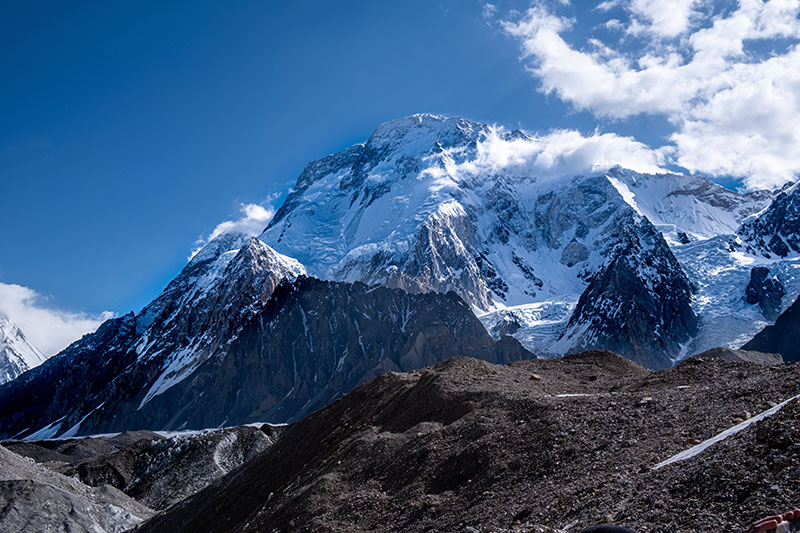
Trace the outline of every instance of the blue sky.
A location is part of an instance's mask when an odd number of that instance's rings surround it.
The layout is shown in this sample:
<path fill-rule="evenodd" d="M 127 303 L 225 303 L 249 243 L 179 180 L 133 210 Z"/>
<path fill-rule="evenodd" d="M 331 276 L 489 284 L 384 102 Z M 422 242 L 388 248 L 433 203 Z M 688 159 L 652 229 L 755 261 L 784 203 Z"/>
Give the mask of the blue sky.
<path fill-rule="evenodd" d="M 631 137 L 656 149 L 668 145 L 663 166 L 710 172 L 729 185 L 738 168 L 702 158 L 690 143 L 717 130 L 694 131 L 714 120 L 681 111 L 719 89 L 704 87 L 667 107 L 637 96 L 648 92 L 641 81 L 623 81 L 649 67 L 632 55 L 643 51 L 663 60 L 672 52 L 691 60 L 690 36 L 734 12 L 735 2 L 678 1 L 688 6 L 685 28 L 666 27 L 652 13 L 657 0 L 613 0 L 600 5 L 578 2 L 499 2 L 405 0 L 401 2 L 209 2 L 4 2 L 0 8 L 0 218 L 3 230 L 0 283 L 30 288 L 28 303 L 61 310 L 62 316 L 92 317 L 104 311 L 122 313 L 143 307 L 179 271 L 198 238 L 209 234 L 219 222 L 236 216 L 241 204 L 266 202 L 277 206 L 307 162 L 366 139 L 380 122 L 419 112 L 434 112 L 542 132 L 555 128 L 608 132 Z M 576 68 L 608 70 L 606 91 L 631 99 L 637 112 L 618 112 L 621 104 L 593 94 L 574 72 L 559 71 L 560 40 L 590 60 L 585 66 L 576 55 Z M 791 30 L 759 36 L 761 56 L 784 53 L 798 37 Z M 771 160 L 769 169 L 791 174 L 795 166 Z M 773 176 L 758 183 L 771 185 L 785 178 Z"/>

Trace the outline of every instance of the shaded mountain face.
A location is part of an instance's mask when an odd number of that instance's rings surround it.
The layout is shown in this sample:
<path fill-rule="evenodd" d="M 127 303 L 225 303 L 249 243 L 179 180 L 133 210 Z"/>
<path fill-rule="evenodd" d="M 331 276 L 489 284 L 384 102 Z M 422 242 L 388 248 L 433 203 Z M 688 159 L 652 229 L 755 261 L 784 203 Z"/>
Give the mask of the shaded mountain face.
<path fill-rule="evenodd" d="M 662 305 L 665 292 L 657 293 L 651 283 L 638 283 L 637 296 L 648 303 L 627 306 L 627 316 L 635 323 L 660 328 L 652 340 L 626 330 L 616 334 L 618 322 L 584 304 L 576 315 L 576 307 L 593 277 L 598 279 L 627 241 L 619 226 L 629 224 L 628 232 L 645 232 L 634 239 L 647 242 L 653 226 L 667 242 L 658 254 L 665 257 L 683 247 L 734 234 L 747 217 L 766 208 L 772 197 L 766 192 L 739 194 L 696 176 L 642 174 L 618 167 L 578 175 L 565 164 L 563 168 L 546 164 L 535 155 L 538 139 L 519 131 L 508 131 L 462 119 L 425 115 L 416 115 L 379 125 L 368 141 L 309 164 L 260 238 L 281 253 L 297 258 L 317 278 L 393 286 L 412 292 L 456 292 L 476 310 L 488 330 L 502 334 L 507 323 L 516 324 L 513 335 L 530 350 L 543 356 L 554 356 L 596 345 L 574 332 L 581 329 L 605 330 L 596 338 L 635 358 L 645 347 L 662 353 L 637 360 L 659 366 L 690 352 L 691 337 L 713 328 L 713 322 L 692 317 L 684 287 Z M 682 280 L 688 273 L 680 259 L 657 260 L 650 269 L 658 280 Z M 615 299 L 614 285 L 594 283 L 591 294 L 602 302 Z M 744 321 L 728 329 L 733 337 L 753 334 Z M 748 281 L 736 278 L 726 290 L 743 294 Z M 688 251 L 688 263 L 702 268 L 702 258 Z M 702 292 L 707 285 L 688 278 Z M 722 311 L 737 316 L 727 305 Z M 728 261 L 736 261 L 726 248 Z"/>
<path fill-rule="evenodd" d="M 30 344 L 22 332 L 4 313 L 0 312 L 0 385 L 16 378 L 23 373 L 39 365 L 47 359 L 40 351 Z"/>
<path fill-rule="evenodd" d="M 785 361 L 800 361 L 800 346 L 797 341 L 800 331 L 800 297 L 779 316 L 773 325 L 767 326 L 744 345 L 741 349 L 781 354 Z"/>
<path fill-rule="evenodd" d="M 95 333 L 85 336 L 32 372 L 28 372 L 0 391 L 7 400 L 0 402 L 0 413 L 15 430 L 4 434 L 7 438 L 22 430 L 26 435 L 43 428 L 40 437 L 69 436 L 86 432 L 90 414 L 115 401 L 129 401 L 140 392 L 139 387 L 149 385 L 145 392 L 153 396 L 186 378 L 194 368 L 213 355 L 222 356 L 230 346 L 228 342 L 257 311 L 281 279 L 305 272 L 297 262 L 279 255 L 257 240 L 242 234 L 227 234 L 213 240 L 194 257 L 158 298 L 137 314 L 133 313 L 104 322 Z M 33 427 L 40 419 L 50 418 L 50 422 Z M 121 419 L 116 422 L 121 430 L 128 429 Z"/>
<path fill-rule="evenodd" d="M 105 323 L 95 334 L 89 335 L 46 364 L 0 390 L 0 436 L 42 438 L 138 429 L 203 428 L 260 421 L 291 422 L 321 407 L 362 382 L 386 370 L 406 370 L 435 363 L 457 353 L 500 363 L 534 357 L 510 337 L 496 343 L 464 302 L 455 293 L 411 295 L 401 290 L 355 284 L 325 282 L 301 276 L 295 281 L 284 280 L 264 304 L 252 297 L 248 313 L 239 323 L 216 330 L 213 341 L 225 351 L 202 351 L 191 359 L 169 351 L 177 349 L 151 336 L 155 322 L 148 328 L 133 314 Z M 201 313 L 195 301 L 190 312 L 214 322 L 215 312 Z M 214 291 L 208 291 L 204 300 L 218 301 Z M 225 311 L 235 318 L 240 307 Z M 164 358 L 149 355 L 164 350 Z M 236 254 L 249 253 L 245 246 Z M 235 260 L 225 269 L 230 273 Z M 223 292 L 228 283 L 218 284 Z"/>
<path fill-rule="evenodd" d="M 697 332 L 697 318 L 691 306 L 691 299 L 695 289 L 683 271 L 661 235 L 646 219 L 632 216 L 630 220 L 618 226 L 617 245 L 602 268 L 590 279 L 588 287 L 581 296 L 564 333 L 558 341 L 582 349 L 611 349 L 649 368 L 665 368 L 674 364 L 669 354 L 681 354 L 681 344 L 687 343 Z"/>
<path fill-rule="evenodd" d="M 800 367 L 793 365 L 771 366 L 691 358 L 675 368 L 654 373 L 609 352 L 593 352 L 552 360 L 533 360 L 501 366 L 459 357 L 418 372 L 384 374 L 289 428 L 277 443 L 247 465 L 142 525 L 141 532 L 314 531 L 539 531 L 537 523 L 562 531 L 579 531 L 586 526 L 610 522 L 653 533 L 700 531 L 741 531 L 768 509 L 789 508 L 796 489 L 793 476 L 800 454 L 800 401 L 793 402 L 768 419 L 712 446 L 697 456 L 655 470 L 655 465 L 800 392 Z"/>

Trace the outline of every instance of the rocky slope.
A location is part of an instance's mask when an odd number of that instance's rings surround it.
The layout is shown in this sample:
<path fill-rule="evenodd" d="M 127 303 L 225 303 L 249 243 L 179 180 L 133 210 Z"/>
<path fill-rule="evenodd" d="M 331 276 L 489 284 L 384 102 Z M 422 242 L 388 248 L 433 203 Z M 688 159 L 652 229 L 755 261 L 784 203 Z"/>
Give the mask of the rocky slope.
<path fill-rule="evenodd" d="M 752 363 L 771 365 L 780 365 L 784 363 L 783 357 L 779 354 L 739 349 L 723 348 L 714 348 L 701 353 L 695 356 L 699 358 L 718 358 L 730 361 Z"/>
<path fill-rule="evenodd" d="M 47 359 L 40 351 L 30 344 L 22 332 L 4 313 L 0 312 L 0 385 L 14 379 L 26 371 L 39 365 Z"/>
<path fill-rule="evenodd" d="M 2 447 L 24 457 L 29 457 L 51 470 L 80 481 L 90 487 L 113 486 L 151 509 L 162 510 L 196 492 L 235 468 L 249 461 L 274 443 L 283 428 L 265 426 L 265 430 L 254 427 L 243 426 L 231 428 L 164 435 L 148 431 L 127 432 L 113 436 L 41 441 L 4 441 Z"/>
<path fill-rule="evenodd" d="M 532 360 L 501 366 L 459 357 L 421 371 L 384 374 L 291 427 L 278 443 L 249 463 L 142 525 L 137 531 L 497 531 L 529 531 L 537 524 L 574 532 L 590 524 L 612 522 L 652 533 L 682 531 L 738 531 L 758 517 L 792 507 L 798 499 L 797 462 L 800 458 L 800 367 L 796 364 L 772 366 L 693 357 L 675 368 L 653 373 L 609 352 L 592 352 L 553 360 Z M 680 461 L 674 456 L 736 425 L 742 430 Z M 773 417 L 749 425 L 742 422 L 775 406 Z"/>
<path fill-rule="evenodd" d="M 173 300 L 185 293 L 165 291 L 165 296 L 138 316 L 131 314 L 108 322 L 58 356 L 0 389 L 0 436 L 37 439 L 140 429 L 206 428 L 255 422 L 285 422 L 299 419 L 384 370 L 408 370 L 435 363 L 452 354 L 462 354 L 500 363 L 534 357 L 510 337 L 495 343 L 465 303 L 455 293 L 410 295 L 401 290 L 355 284 L 324 282 L 304 277 L 281 283 L 266 302 L 251 298 L 249 306 L 225 303 L 249 293 L 238 291 L 234 297 L 223 296 L 229 285 L 225 280 L 233 268 L 255 248 L 266 247 L 254 240 L 235 255 L 218 284 L 219 292 L 207 291 L 189 305 L 172 309 Z M 168 314 L 172 320 L 147 322 L 154 313 Z M 178 338 L 177 331 L 196 331 L 200 337 Z M 175 327 L 175 344 L 171 342 L 171 326 Z M 167 328 L 163 336 L 154 336 L 162 328 Z M 208 307 L 201 305 L 210 299 L 214 304 Z"/>
<path fill-rule="evenodd" d="M 768 267 L 760 266 L 754 267 L 751 271 L 751 277 L 745 292 L 745 301 L 749 304 L 758 304 L 764 317 L 774 321 L 779 315 L 782 308 L 782 300 L 786 290 L 776 276 L 771 275 Z"/>
<path fill-rule="evenodd" d="M 779 316 L 774 325 L 767 326 L 744 345 L 741 349 L 776 353 L 781 354 L 786 361 L 800 361 L 800 347 L 797 342 L 798 334 L 800 334 L 800 299 L 798 299 L 783 313 Z"/>
<path fill-rule="evenodd" d="M 52 531 L 77 532 L 99 531 L 113 533 L 127 531 L 133 526 L 152 515 L 153 511 L 109 485 L 96 488 L 87 486 L 76 479 L 59 474 L 0 446 L 0 527 L 3 531 L 34 532 Z"/>

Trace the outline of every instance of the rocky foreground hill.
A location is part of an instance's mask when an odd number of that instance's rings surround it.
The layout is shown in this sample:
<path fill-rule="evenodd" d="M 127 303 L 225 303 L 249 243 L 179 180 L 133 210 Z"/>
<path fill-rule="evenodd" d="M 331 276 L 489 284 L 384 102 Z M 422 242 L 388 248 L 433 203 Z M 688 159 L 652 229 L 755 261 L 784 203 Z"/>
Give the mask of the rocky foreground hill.
<path fill-rule="evenodd" d="M 417 372 L 383 374 L 316 413 L 281 431 L 241 428 L 166 439 L 148 431 L 102 439 L 4 443 L 0 472 L 23 459 L 12 451 L 42 463 L 26 465 L 83 487 L 79 491 L 108 491 L 130 510 L 115 517 L 123 525 L 101 521 L 101 531 L 121 530 L 153 514 L 137 531 L 487 531 L 573 532 L 592 524 L 611 522 L 646 532 L 705 531 L 738 531 L 758 517 L 792 507 L 800 497 L 800 363 L 770 365 L 695 357 L 672 369 L 652 372 L 609 352 L 588 352 L 555 360 L 528 360 L 502 366 L 460 356 Z M 0 482 L 0 530 L 11 522 L 8 502 L 23 502 L 7 482 Z M 675 455 L 702 448 L 714 437 L 737 426 L 745 428 L 681 461 Z M 94 523 L 70 517 L 72 531 L 90 530 Z M 102 486 L 103 479 L 121 489 L 89 487 L 77 481 Z M 769 410 L 775 413 L 758 422 L 759 415 Z"/>
<path fill-rule="evenodd" d="M 794 400 L 764 422 L 756 423 L 691 458 L 656 469 L 659 463 L 800 393 L 800 365 L 765 366 L 714 359 L 691 359 L 675 368 L 653 373 L 608 352 L 590 352 L 557 360 L 531 360 L 500 366 L 465 358 L 455 358 L 423 371 L 384 374 L 292 427 L 277 443 L 251 462 L 139 527 L 143 531 L 527 531 L 537 524 L 575 532 L 590 524 L 612 522 L 651 532 L 700 531 L 737 531 L 759 516 L 789 507 L 800 498 L 800 404 Z"/>

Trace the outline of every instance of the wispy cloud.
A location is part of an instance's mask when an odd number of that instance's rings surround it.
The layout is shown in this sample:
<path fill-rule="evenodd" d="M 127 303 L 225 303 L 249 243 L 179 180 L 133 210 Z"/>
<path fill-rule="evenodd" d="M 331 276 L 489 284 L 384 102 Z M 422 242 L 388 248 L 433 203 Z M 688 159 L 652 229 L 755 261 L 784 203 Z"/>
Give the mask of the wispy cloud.
<path fill-rule="evenodd" d="M 564 36 L 580 21 L 561 16 L 543 4 L 537 4 L 520 17 L 502 22 L 505 32 L 518 39 L 531 72 L 540 83 L 540 89 L 598 117 L 622 120 L 641 114 L 664 114 L 674 129 L 663 152 L 672 154 L 670 162 L 694 172 L 742 177 L 749 187 L 774 187 L 797 177 L 800 170 L 800 0 L 741 0 L 735 9 L 714 14 L 700 9 L 704 3 L 696 0 L 624 0 L 602 3 L 603 9 L 625 7 L 630 20 L 611 23 L 626 35 L 641 39 L 635 46 L 624 40 L 595 43 L 588 49 Z"/>
<path fill-rule="evenodd" d="M 219 223 L 209 235 L 201 238 L 195 243 L 195 247 L 187 259 L 191 259 L 206 243 L 222 234 L 233 233 L 242 233 L 254 236 L 261 234 L 268 223 L 274 215 L 275 211 L 271 205 L 254 204 L 241 204 L 240 211 L 243 216 L 237 219 L 229 220 Z"/>
<path fill-rule="evenodd" d="M 85 334 L 93 331 L 104 321 L 114 316 L 110 311 L 97 315 L 61 310 L 52 306 L 48 299 L 32 289 L 21 285 L 0 283 L 0 311 L 6 314 L 22 331 L 30 343 L 48 356 L 52 356 Z"/>

